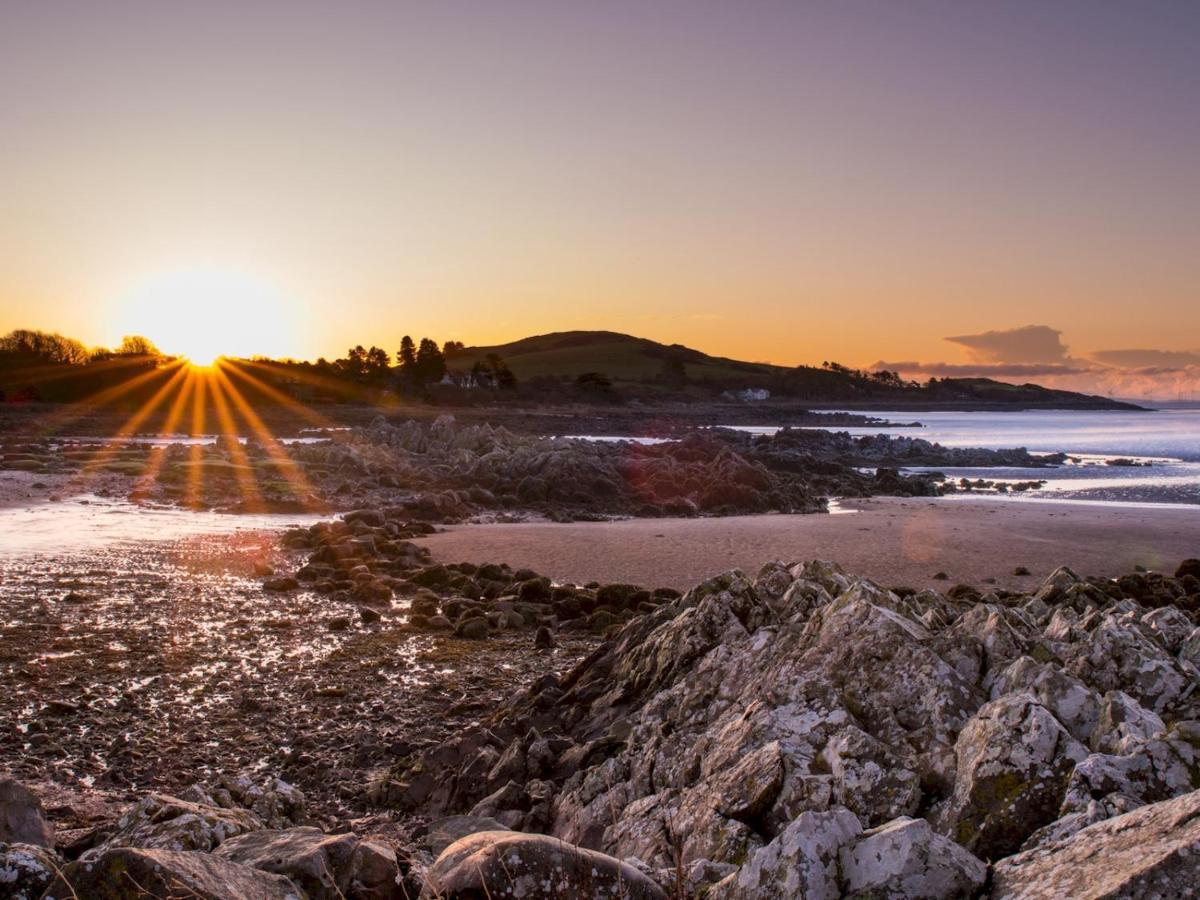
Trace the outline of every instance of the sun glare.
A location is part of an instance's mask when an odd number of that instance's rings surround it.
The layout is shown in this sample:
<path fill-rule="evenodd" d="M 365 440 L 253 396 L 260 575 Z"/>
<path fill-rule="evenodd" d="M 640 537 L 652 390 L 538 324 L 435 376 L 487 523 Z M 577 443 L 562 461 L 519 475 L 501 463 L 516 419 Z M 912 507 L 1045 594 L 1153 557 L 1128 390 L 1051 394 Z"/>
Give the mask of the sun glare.
<path fill-rule="evenodd" d="M 221 356 L 285 355 L 290 349 L 290 320 L 288 299 L 272 285 L 239 272 L 214 269 L 193 269 L 155 275 L 138 284 L 127 294 L 122 303 L 121 333 L 144 334 L 166 354 L 183 357 L 195 368 L 209 367 Z"/>

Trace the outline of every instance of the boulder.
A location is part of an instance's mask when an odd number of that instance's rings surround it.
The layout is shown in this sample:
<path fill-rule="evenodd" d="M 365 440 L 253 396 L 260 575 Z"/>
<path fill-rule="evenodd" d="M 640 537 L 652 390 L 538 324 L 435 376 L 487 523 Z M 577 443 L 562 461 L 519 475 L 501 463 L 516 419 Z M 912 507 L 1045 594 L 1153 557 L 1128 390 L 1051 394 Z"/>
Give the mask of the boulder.
<path fill-rule="evenodd" d="M 10 778 L 1 778 L 0 783 L 0 842 L 26 844 L 43 847 L 53 848 L 55 841 L 53 827 L 45 820 L 40 799 L 18 782 Z"/>
<path fill-rule="evenodd" d="M 970 851 L 986 859 L 995 859 L 1015 852 L 1033 831 L 1055 819 L 1073 766 L 1087 754 L 1050 712 L 1026 692 L 999 698 L 983 706 L 967 724 L 956 742 L 957 776 L 954 791 L 941 815 L 942 830 Z"/>
<path fill-rule="evenodd" d="M 656 883 L 638 869 L 618 859 L 572 845 L 548 836 L 504 831 L 486 831 L 469 835 L 448 846 L 429 871 L 421 897 L 427 900 L 482 900 L 487 897 L 520 897 L 526 900 L 552 900 L 563 897 L 592 897 L 611 896 L 637 900 L 666 900 L 667 895 Z"/>
<path fill-rule="evenodd" d="M 1200 579 L 1200 559 L 1194 558 L 1189 558 L 1182 561 L 1177 568 L 1175 574 L 1175 578 L 1182 578 L 1186 576 L 1191 576 Z"/>
<path fill-rule="evenodd" d="M 1105 898 L 1194 897 L 1200 874 L 1200 790 L 1172 800 L 1153 804 L 1084 828 L 1071 837 L 1002 860 L 993 867 L 992 900 L 1056 900 L 1065 896 L 1080 900 Z"/>
<path fill-rule="evenodd" d="M 111 847 L 86 861 L 80 860 L 64 868 L 45 893 L 43 900 L 144 900 L 148 898 L 185 898 L 189 900 L 298 900 L 305 895 L 288 878 L 234 863 L 208 853 L 124 847 Z"/>
<path fill-rule="evenodd" d="M 1143 707 L 1132 697 L 1121 691 L 1110 691 L 1105 694 L 1101 704 L 1096 732 L 1091 741 L 1092 749 L 1105 753 L 1120 754 L 1132 752 L 1139 745 L 1165 730 L 1165 726 L 1161 717 Z"/>
<path fill-rule="evenodd" d="M 193 803 L 163 794 L 152 793 L 141 800 L 119 818 L 113 831 L 98 849 L 88 852 L 94 855 L 109 848 L 122 847 L 184 851 L 211 851 L 229 838 L 264 827 L 263 820 L 246 809 L 227 809 Z"/>
<path fill-rule="evenodd" d="M 66 863 L 50 849 L 39 845 L 0 842 L 0 900 L 37 900 Z"/>
<path fill-rule="evenodd" d="M 921 898 L 968 898 L 976 895 L 986 881 L 987 865 L 951 840 L 934 832 L 926 820 L 903 817 L 865 832 L 856 840 L 839 851 L 839 863 L 844 890 L 843 897 L 875 900 Z"/>
<path fill-rule="evenodd" d="M 839 851 L 862 831 L 859 821 L 849 810 L 843 808 L 820 812 L 805 812 L 788 825 L 781 834 L 751 856 L 739 870 L 714 885 L 706 896 L 707 900 L 832 900 L 843 896 L 839 884 Z"/>
<path fill-rule="evenodd" d="M 381 844 L 362 840 L 352 834 L 327 835 L 315 827 L 300 827 L 286 830 L 265 830 L 246 833 L 226 840 L 214 851 L 214 855 L 253 868 L 286 876 L 306 892 L 310 900 L 390 900 L 401 897 L 398 885 L 400 874 L 395 852 Z"/>
<path fill-rule="evenodd" d="M 449 845 L 466 836 L 484 831 L 503 831 L 507 829 L 494 818 L 465 815 L 454 815 L 430 823 L 424 843 L 436 859 Z"/>

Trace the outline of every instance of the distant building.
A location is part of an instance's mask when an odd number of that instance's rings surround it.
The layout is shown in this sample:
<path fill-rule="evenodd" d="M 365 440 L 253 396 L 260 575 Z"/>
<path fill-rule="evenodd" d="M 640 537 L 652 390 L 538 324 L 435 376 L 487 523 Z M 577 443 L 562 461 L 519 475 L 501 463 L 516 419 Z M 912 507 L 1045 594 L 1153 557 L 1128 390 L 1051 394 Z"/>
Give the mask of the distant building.
<path fill-rule="evenodd" d="M 763 401 L 769 399 L 771 395 L 769 390 L 765 388 L 745 388 L 740 390 L 729 390 L 724 392 L 722 396 L 728 399 L 749 402 Z"/>

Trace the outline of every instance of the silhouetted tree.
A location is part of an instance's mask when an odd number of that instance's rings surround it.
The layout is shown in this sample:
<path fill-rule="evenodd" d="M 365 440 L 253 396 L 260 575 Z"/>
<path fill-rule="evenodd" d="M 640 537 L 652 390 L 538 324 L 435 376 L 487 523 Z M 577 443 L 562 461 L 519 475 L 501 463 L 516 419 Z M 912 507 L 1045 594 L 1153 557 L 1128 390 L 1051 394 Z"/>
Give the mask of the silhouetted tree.
<path fill-rule="evenodd" d="M 33 330 L 17 329 L 0 338 L 0 352 L 15 354 L 33 357 L 45 362 L 79 365 L 86 364 L 91 357 L 87 349 L 80 341 L 58 334 Z"/>
<path fill-rule="evenodd" d="M 125 335 L 115 353 L 122 355 L 161 356 L 162 354 L 154 343 L 142 335 Z"/>
<path fill-rule="evenodd" d="M 391 361 L 390 356 L 385 350 L 373 345 L 367 352 L 364 360 L 365 374 L 368 379 L 374 381 L 381 381 L 389 375 L 391 370 Z"/>
<path fill-rule="evenodd" d="M 341 374 L 345 377 L 357 380 L 361 379 L 365 376 L 367 368 L 367 351 L 359 344 L 347 351 L 347 356 L 336 361 L 335 365 Z"/>
<path fill-rule="evenodd" d="M 406 378 L 411 379 L 415 379 L 416 375 L 416 349 L 413 340 L 410 336 L 406 335 L 402 338 L 400 347 L 397 356 L 402 375 Z"/>
<path fill-rule="evenodd" d="M 516 378 L 507 365 L 499 355 L 493 352 L 485 356 L 482 367 L 485 371 L 492 385 L 501 389 L 514 389 L 516 385 Z M 481 365 L 477 362 L 476 367 Z"/>
<path fill-rule="evenodd" d="M 421 384 L 432 384 L 441 381 L 445 374 L 446 367 L 445 359 L 434 340 L 427 338 L 422 338 L 418 347 L 416 355 L 414 372 L 416 381 Z"/>
<path fill-rule="evenodd" d="M 443 345 L 442 351 L 443 355 L 447 358 L 461 352 L 466 348 L 462 341 L 452 340 L 447 340 Z"/>

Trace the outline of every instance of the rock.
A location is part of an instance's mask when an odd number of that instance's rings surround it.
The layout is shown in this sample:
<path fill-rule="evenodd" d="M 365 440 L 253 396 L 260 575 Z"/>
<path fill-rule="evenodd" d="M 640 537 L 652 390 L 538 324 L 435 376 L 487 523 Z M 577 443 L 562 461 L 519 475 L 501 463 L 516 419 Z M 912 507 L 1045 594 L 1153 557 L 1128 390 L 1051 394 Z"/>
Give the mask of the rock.
<path fill-rule="evenodd" d="M 1182 561 L 1177 568 L 1175 574 L 1175 578 L 1182 578 L 1188 576 L 1200 579 L 1200 559 L 1194 558 L 1189 558 Z"/>
<path fill-rule="evenodd" d="M 1086 757 L 1086 751 L 1045 708 L 1028 693 L 1002 697 L 983 706 L 963 729 L 956 744 L 957 776 L 953 793 L 942 815 L 943 830 L 968 850 L 986 859 L 995 859 L 1013 853 L 1033 831 L 1055 819 L 1074 764 Z"/>
<path fill-rule="evenodd" d="M 55 843 L 54 830 L 44 817 L 40 800 L 20 783 L 10 778 L 1 778 L 0 783 L 0 843 L 25 844 L 53 849 Z"/>
<path fill-rule="evenodd" d="M 480 640 L 487 639 L 490 633 L 490 629 L 486 619 L 481 617 L 474 617 L 460 623 L 455 629 L 457 634 L 463 638 L 473 640 Z"/>
<path fill-rule="evenodd" d="M 1028 656 L 1022 656 L 1007 667 L 992 684 L 991 697 L 996 698 L 1005 694 L 1028 691 L 1058 719 L 1078 741 L 1087 742 L 1097 727 L 1101 706 L 1100 698 L 1080 681 L 1065 673 L 1060 666 L 1050 663 L 1039 663 Z"/>
<path fill-rule="evenodd" d="M 0 842 L 0 900 L 37 900 L 66 863 L 47 847 L 23 843 L 10 843 Z"/>
<path fill-rule="evenodd" d="M 299 900 L 303 895 L 297 886 L 286 877 L 243 866 L 210 854 L 201 852 L 110 847 L 85 861 L 81 860 L 67 866 L 46 891 L 43 900 L 143 900 L 147 898 L 185 898 L 192 900 Z"/>
<path fill-rule="evenodd" d="M 343 616 L 331 617 L 327 622 L 327 628 L 331 631 L 343 631 L 349 628 L 351 623 L 349 617 Z"/>
<path fill-rule="evenodd" d="M 825 812 L 804 812 L 767 845 L 756 851 L 738 871 L 716 884 L 705 897 L 711 900 L 829 900 L 843 896 L 839 884 L 839 850 L 861 832 L 860 822 L 848 809 L 835 809 Z"/>
<path fill-rule="evenodd" d="M 1097 727 L 1091 743 L 1093 749 L 1104 753 L 1121 754 L 1131 752 L 1139 745 L 1165 730 L 1165 726 L 1161 717 L 1141 706 L 1135 699 L 1121 691 L 1110 691 L 1103 697 Z"/>
<path fill-rule="evenodd" d="M 280 831 L 266 830 L 247 833 L 226 840 L 214 851 L 214 855 L 253 868 L 286 876 L 313 900 L 389 900 L 402 897 L 398 885 L 400 873 L 395 854 L 391 849 L 370 841 L 364 841 L 352 834 L 328 835 L 314 827 L 301 827 Z"/>
<path fill-rule="evenodd" d="M 152 793 L 144 798 L 118 819 L 112 832 L 92 855 L 114 847 L 208 852 L 220 845 L 226 839 L 265 827 L 262 819 L 246 809 L 228 809 L 193 803 L 163 794 Z"/>
<path fill-rule="evenodd" d="M 1065 896 L 1078 900 L 1106 898 L 1194 897 L 1200 871 L 1200 790 L 1172 800 L 1153 804 L 1084 828 L 1071 837 L 1001 860 L 993 868 L 992 900 L 1056 900 Z"/>
<path fill-rule="evenodd" d="M 841 876 L 846 898 L 895 898 L 899 900 L 911 898 L 973 898 L 982 887 L 987 875 L 987 866 L 953 841 L 934 832 L 926 820 L 903 817 L 864 833 L 851 844 L 842 847 L 839 853 Z"/>
<path fill-rule="evenodd" d="M 342 518 L 347 524 L 360 523 L 375 528 L 383 527 L 387 521 L 385 515 L 382 510 L 370 509 L 360 509 L 345 513 Z"/>
<path fill-rule="evenodd" d="M 488 831 L 472 834 L 453 843 L 440 855 L 429 872 L 421 896 L 430 900 L 473 900 L 486 897 L 520 897 L 526 900 L 550 900 L 563 897 L 620 897 L 629 900 L 666 900 L 667 895 L 656 883 L 636 868 L 613 857 L 572 845 L 548 836 L 504 831 Z"/>
<path fill-rule="evenodd" d="M 908 769 L 881 742 L 853 725 L 842 731 L 827 744 L 821 756 L 834 780 L 836 801 L 847 807 L 866 823 L 880 823 L 915 811 L 921 799 L 918 775 Z"/>
<path fill-rule="evenodd" d="M 361 620 L 364 624 L 372 624 L 380 621 L 382 615 L 376 610 L 365 606 L 358 609 Z"/>
<path fill-rule="evenodd" d="M 290 592 L 299 588 L 299 582 L 296 578 L 289 576 L 265 580 L 263 584 L 264 590 L 275 592 Z"/>
<path fill-rule="evenodd" d="M 436 859 L 449 845 L 466 836 L 485 831 L 501 831 L 508 830 L 494 818 L 465 815 L 455 815 L 438 820 L 430 824 L 424 842 Z"/>

